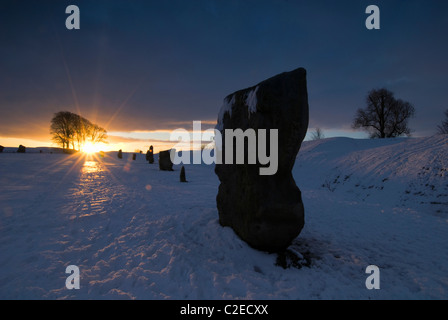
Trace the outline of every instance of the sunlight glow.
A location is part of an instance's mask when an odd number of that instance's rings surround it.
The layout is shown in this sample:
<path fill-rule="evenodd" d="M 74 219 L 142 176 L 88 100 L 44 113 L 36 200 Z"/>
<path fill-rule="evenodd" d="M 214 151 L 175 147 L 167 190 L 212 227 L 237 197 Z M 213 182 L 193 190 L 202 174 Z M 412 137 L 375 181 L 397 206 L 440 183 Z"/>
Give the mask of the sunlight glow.
<path fill-rule="evenodd" d="M 97 145 L 96 145 L 92 143 L 88 142 L 83 147 L 83 152 L 90 154 L 95 153 L 100 151 Z"/>

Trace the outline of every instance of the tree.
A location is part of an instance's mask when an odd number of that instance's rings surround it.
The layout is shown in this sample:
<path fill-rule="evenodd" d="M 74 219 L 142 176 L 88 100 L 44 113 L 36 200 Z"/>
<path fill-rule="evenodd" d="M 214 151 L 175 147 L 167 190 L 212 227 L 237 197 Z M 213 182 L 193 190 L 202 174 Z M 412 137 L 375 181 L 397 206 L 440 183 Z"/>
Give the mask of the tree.
<path fill-rule="evenodd" d="M 73 126 L 75 133 L 74 139 L 76 140 L 78 148 L 78 150 L 81 150 L 82 146 L 84 146 L 91 130 L 91 127 L 95 125 L 90 122 L 90 121 L 78 115 L 74 114 L 73 115 Z"/>
<path fill-rule="evenodd" d="M 52 136 L 52 140 L 58 144 L 62 145 L 63 149 L 70 149 L 70 143 L 73 139 L 74 132 L 73 123 L 73 118 L 74 114 L 70 112 L 66 111 L 62 111 L 55 114 L 51 121 L 50 129 L 50 133 Z"/>
<path fill-rule="evenodd" d="M 51 121 L 50 132 L 52 136 L 52 140 L 63 147 L 63 149 L 69 149 L 70 145 L 74 151 L 75 149 L 75 142 L 78 149 L 80 151 L 87 141 L 93 144 L 101 142 L 107 143 L 107 131 L 103 128 L 76 114 L 66 111 L 62 111 L 55 114 Z"/>
<path fill-rule="evenodd" d="M 443 120 L 441 125 L 438 126 L 438 134 L 448 134 L 448 109 L 447 109 L 444 114 L 445 114 L 445 120 Z"/>
<path fill-rule="evenodd" d="M 311 136 L 311 140 L 319 140 L 324 138 L 324 136 L 323 132 L 320 128 L 316 128 L 314 132 L 313 132 Z"/>
<path fill-rule="evenodd" d="M 99 143 L 104 142 L 102 143 L 107 143 L 107 137 L 108 139 L 107 132 L 104 128 L 103 128 L 95 124 L 91 124 L 91 125 L 89 128 L 88 135 L 92 143 Z"/>
<path fill-rule="evenodd" d="M 404 134 L 409 136 L 411 131 L 408 125 L 408 121 L 415 113 L 414 107 L 408 102 L 399 99 L 395 99 L 394 94 L 390 91 L 384 88 L 376 90 L 371 90 L 366 98 L 366 103 L 367 105 L 365 109 L 358 109 L 352 125 L 353 128 L 357 129 L 361 128 L 369 132 L 371 138 L 388 138 L 400 136 Z"/>

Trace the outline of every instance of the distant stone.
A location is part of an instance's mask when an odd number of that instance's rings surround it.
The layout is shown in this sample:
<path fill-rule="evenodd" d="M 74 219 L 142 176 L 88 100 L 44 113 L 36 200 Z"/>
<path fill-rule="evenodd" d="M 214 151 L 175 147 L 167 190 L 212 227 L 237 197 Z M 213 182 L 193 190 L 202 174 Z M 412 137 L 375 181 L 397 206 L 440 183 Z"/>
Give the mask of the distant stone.
<path fill-rule="evenodd" d="M 134 160 L 135 162 L 137 154 L 135 153 L 133 153 L 132 160 Z"/>
<path fill-rule="evenodd" d="M 26 147 L 22 145 L 19 145 L 17 152 L 18 153 L 25 153 L 26 151 Z"/>
<path fill-rule="evenodd" d="M 117 154 L 117 157 L 120 159 L 122 159 L 122 150 L 120 149 Z"/>
<path fill-rule="evenodd" d="M 180 182 L 187 182 L 186 177 L 185 170 L 184 166 L 181 167 L 180 176 Z"/>
<path fill-rule="evenodd" d="M 231 227 L 243 240 L 256 249 L 271 252 L 279 252 L 286 249 L 300 233 L 304 225 L 304 210 L 300 189 L 297 187 L 291 172 L 297 155 L 308 128 L 308 101 L 305 69 L 300 68 L 293 71 L 282 73 L 259 83 L 255 86 L 236 92 L 226 97 L 219 114 L 217 129 L 222 132 L 222 146 L 225 146 L 225 129 L 240 129 L 244 131 L 251 128 L 256 132 L 260 129 L 278 129 L 278 169 L 274 175 L 260 175 L 261 163 L 250 164 L 215 164 L 215 171 L 220 181 L 217 199 L 217 205 L 220 225 Z M 225 153 L 229 150 L 223 150 L 223 159 L 225 159 Z M 245 153 L 247 154 L 248 147 L 246 142 Z"/>
<path fill-rule="evenodd" d="M 153 147 L 152 144 L 146 154 L 146 159 L 150 164 L 154 163 Z"/>
<path fill-rule="evenodd" d="M 159 154 L 159 168 L 160 170 L 169 171 L 173 171 L 173 164 L 170 157 L 170 150 L 164 150 L 166 151 L 161 151 Z"/>

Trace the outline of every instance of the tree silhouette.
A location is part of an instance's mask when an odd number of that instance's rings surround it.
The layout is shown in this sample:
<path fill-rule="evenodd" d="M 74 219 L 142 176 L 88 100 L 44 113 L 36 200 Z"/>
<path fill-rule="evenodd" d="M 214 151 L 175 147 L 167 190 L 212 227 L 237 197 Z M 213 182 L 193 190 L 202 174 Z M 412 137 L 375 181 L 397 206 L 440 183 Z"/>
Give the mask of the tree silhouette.
<path fill-rule="evenodd" d="M 370 91 L 366 99 L 366 103 L 367 105 L 365 109 L 358 109 L 354 120 L 352 126 L 354 129 L 362 128 L 370 133 L 370 138 L 386 138 L 397 137 L 405 134 L 409 136 L 411 131 L 408 125 L 409 118 L 413 116 L 415 112 L 414 107 L 408 102 L 399 99 L 395 99 L 394 94 L 390 91 L 384 88 L 382 89 L 374 90 Z"/>
<path fill-rule="evenodd" d="M 55 114 L 51 121 L 50 129 L 50 133 L 52 136 L 52 140 L 58 144 L 62 145 L 63 149 L 69 148 L 74 134 L 73 121 L 73 116 L 75 115 L 70 112 L 62 111 Z"/>
<path fill-rule="evenodd" d="M 83 145 L 88 141 L 92 143 L 107 142 L 107 131 L 103 128 L 76 114 L 66 111 L 62 111 L 55 114 L 51 121 L 50 128 L 50 132 L 53 141 L 62 146 L 63 149 L 70 149 L 70 145 L 74 151 L 75 149 L 75 143 L 79 151 L 81 150 Z"/>
<path fill-rule="evenodd" d="M 319 140 L 325 138 L 324 134 L 323 133 L 322 128 L 321 130 L 318 126 L 314 131 L 311 136 L 311 140 Z"/>
<path fill-rule="evenodd" d="M 88 135 L 91 142 L 95 144 L 96 143 L 102 143 L 100 142 L 106 143 L 107 141 L 108 136 L 107 135 L 107 131 L 103 128 L 99 126 L 96 124 L 91 124 L 88 131 Z"/>

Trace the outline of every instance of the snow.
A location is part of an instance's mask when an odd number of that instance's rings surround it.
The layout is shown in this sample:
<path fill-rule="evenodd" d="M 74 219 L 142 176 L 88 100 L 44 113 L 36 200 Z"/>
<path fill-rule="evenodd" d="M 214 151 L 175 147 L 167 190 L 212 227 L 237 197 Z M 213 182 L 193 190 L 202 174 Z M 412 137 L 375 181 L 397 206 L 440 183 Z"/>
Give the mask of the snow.
<path fill-rule="evenodd" d="M 223 123 L 224 117 L 226 113 L 231 117 L 233 104 L 235 103 L 235 95 L 232 95 L 225 98 L 221 107 L 218 115 L 218 119 L 216 129 L 222 131 L 223 127 Z"/>
<path fill-rule="evenodd" d="M 226 113 L 230 116 L 232 115 L 232 109 L 235 102 L 235 93 L 225 98 L 218 114 L 218 119 L 216 129 L 222 131 L 223 127 L 223 123 L 224 117 Z M 257 112 L 257 98 L 256 94 L 258 90 L 258 85 L 256 88 L 250 91 L 246 94 L 245 101 L 246 106 L 247 104 L 249 117 L 251 113 Z"/>
<path fill-rule="evenodd" d="M 257 110 L 257 98 L 256 94 L 258 90 L 258 85 L 255 89 L 248 92 L 245 102 L 248 107 L 248 112 L 250 118 L 250 114 L 256 112 Z"/>
<path fill-rule="evenodd" d="M 288 251 L 297 261 L 287 260 L 289 269 L 277 265 L 278 256 L 254 250 L 236 236 L 232 230 L 219 226 L 216 199 L 219 182 L 214 172 L 214 165 L 185 165 L 188 183 L 179 183 L 180 165 L 172 172 L 159 171 L 157 161 L 152 165 L 145 162 L 145 155 L 138 154 L 135 162 L 127 152 L 120 161 L 112 151 L 103 159 L 73 155 L 41 153 L 0 153 L 0 299 L 334 299 L 448 299 L 448 135 L 423 138 L 368 140 L 335 138 L 304 142 L 293 170 L 294 179 L 301 190 L 305 209 L 305 227 Z M 370 265 L 377 265 L 380 271 L 380 289 L 367 290 L 365 269 Z M 65 288 L 67 265 L 77 265 L 80 271 L 80 290 Z"/>

